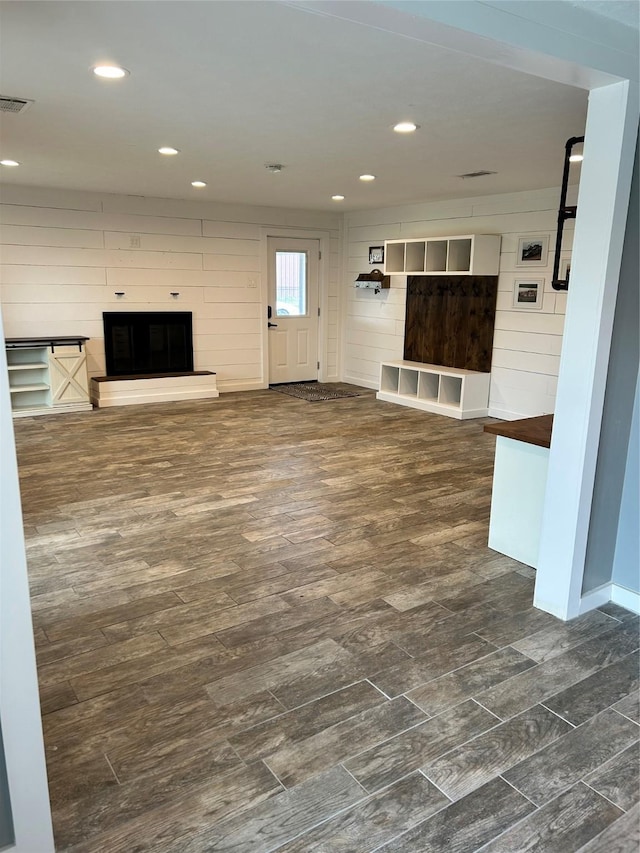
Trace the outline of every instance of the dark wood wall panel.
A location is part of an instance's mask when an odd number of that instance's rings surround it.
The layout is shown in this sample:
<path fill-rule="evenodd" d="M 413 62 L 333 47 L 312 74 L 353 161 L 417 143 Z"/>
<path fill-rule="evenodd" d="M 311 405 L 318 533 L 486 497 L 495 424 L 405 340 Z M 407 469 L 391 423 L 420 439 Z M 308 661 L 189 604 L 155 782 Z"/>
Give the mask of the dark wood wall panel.
<path fill-rule="evenodd" d="M 413 361 L 490 373 L 498 281 L 498 276 L 409 276 L 407 282 L 406 316 L 404 346 L 404 358 Z"/>

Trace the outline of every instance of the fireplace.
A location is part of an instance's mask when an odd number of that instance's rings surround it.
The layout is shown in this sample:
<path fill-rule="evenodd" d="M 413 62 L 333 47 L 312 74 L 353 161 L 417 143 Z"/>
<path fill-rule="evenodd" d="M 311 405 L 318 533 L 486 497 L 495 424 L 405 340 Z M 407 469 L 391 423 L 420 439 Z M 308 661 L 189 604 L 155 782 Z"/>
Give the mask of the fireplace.
<path fill-rule="evenodd" d="M 106 364 L 107 376 L 148 376 L 171 373 L 193 372 L 192 312 L 103 312 Z"/>

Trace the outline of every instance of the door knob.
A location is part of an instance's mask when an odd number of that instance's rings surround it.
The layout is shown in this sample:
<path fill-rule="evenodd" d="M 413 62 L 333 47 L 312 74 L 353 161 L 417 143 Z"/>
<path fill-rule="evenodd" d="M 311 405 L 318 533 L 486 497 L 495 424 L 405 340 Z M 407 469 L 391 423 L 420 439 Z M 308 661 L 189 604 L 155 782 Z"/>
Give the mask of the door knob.
<path fill-rule="evenodd" d="M 277 327 L 277 324 L 276 324 L 269 322 L 268 323 L 268 328 L 272 328 Z"/>

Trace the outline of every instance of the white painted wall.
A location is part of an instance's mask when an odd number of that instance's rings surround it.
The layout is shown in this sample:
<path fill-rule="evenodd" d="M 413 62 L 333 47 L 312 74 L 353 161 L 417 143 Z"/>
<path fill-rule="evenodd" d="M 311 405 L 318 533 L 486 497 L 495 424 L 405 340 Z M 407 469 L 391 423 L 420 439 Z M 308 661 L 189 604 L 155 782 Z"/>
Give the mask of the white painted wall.
<path fill-rule="evenodd" d="M 390 289 L 378 294 L 352 286 L 356 273 L 371 269 L 368 263 L 368 246 L 382 244 L 385 239 L 458 235 L 463 234 L 502 234 L 502 242 L 490 395 L 490 414 L 507 420 L 553 412 L 567 296 L 552 289 L 551 283 L 554 255 L 553 251 L 560 191 L 552 189 L 438 202 L 346 214 L 347 269 L 344 284 L 345 321 L 344 338 L 344 380 L 378 388 L 380 361 L 402 358 L 406 293 L 406 276 L 392 276 Z M 514 310 L 512 303 L 514 280 L 529 276 L 546 280 L 543 304 L 540 310 Z M 546 267 L 516 267 L 518 238 L 546 234 L 549 238 L 549 252 Z M 566 223 L 562 257 L 570 256 L 573 232 L 571 221 Z M 562 150 L 559 154 L 559 170 L 562 165 Z"/>
<path fill-rule="evenodd" d="M 271 228 L 281 234 L 285 230 L 327 232 L 330 251 L 321 268 L 323 304 L 326 308 L 323 365 L 325 379 L 337 379 L 339 243 L 340 215 L 317 212 L 17 187 L 4 187 L 0 209 L 0 299 L 3 305 L 5 337 L 75 334 L 90 336 L 87 349 L 90 376 L 105 374 L 102 311 L 184 310 L 194 312 L 194 369 L 215 371 L 221 392 L 265 387 L 262 359 L 266 309 L 262 303 L 264 264 L 261 241 Z M 180 297 L 170 297 L 170 291 L 179 291 Z M 125 291 L 125 296 L 115 297 L 115 291 Z"/>

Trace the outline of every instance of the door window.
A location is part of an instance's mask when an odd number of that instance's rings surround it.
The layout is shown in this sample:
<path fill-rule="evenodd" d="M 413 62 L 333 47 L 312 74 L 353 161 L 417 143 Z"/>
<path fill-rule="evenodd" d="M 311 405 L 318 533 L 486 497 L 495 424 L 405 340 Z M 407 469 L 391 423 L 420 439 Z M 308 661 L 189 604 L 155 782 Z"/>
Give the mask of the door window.
<path fill-rule="evenodd" d="M 276 315 L 281 316 L 307 316 L 307 252 L 276 251 Z"/>

